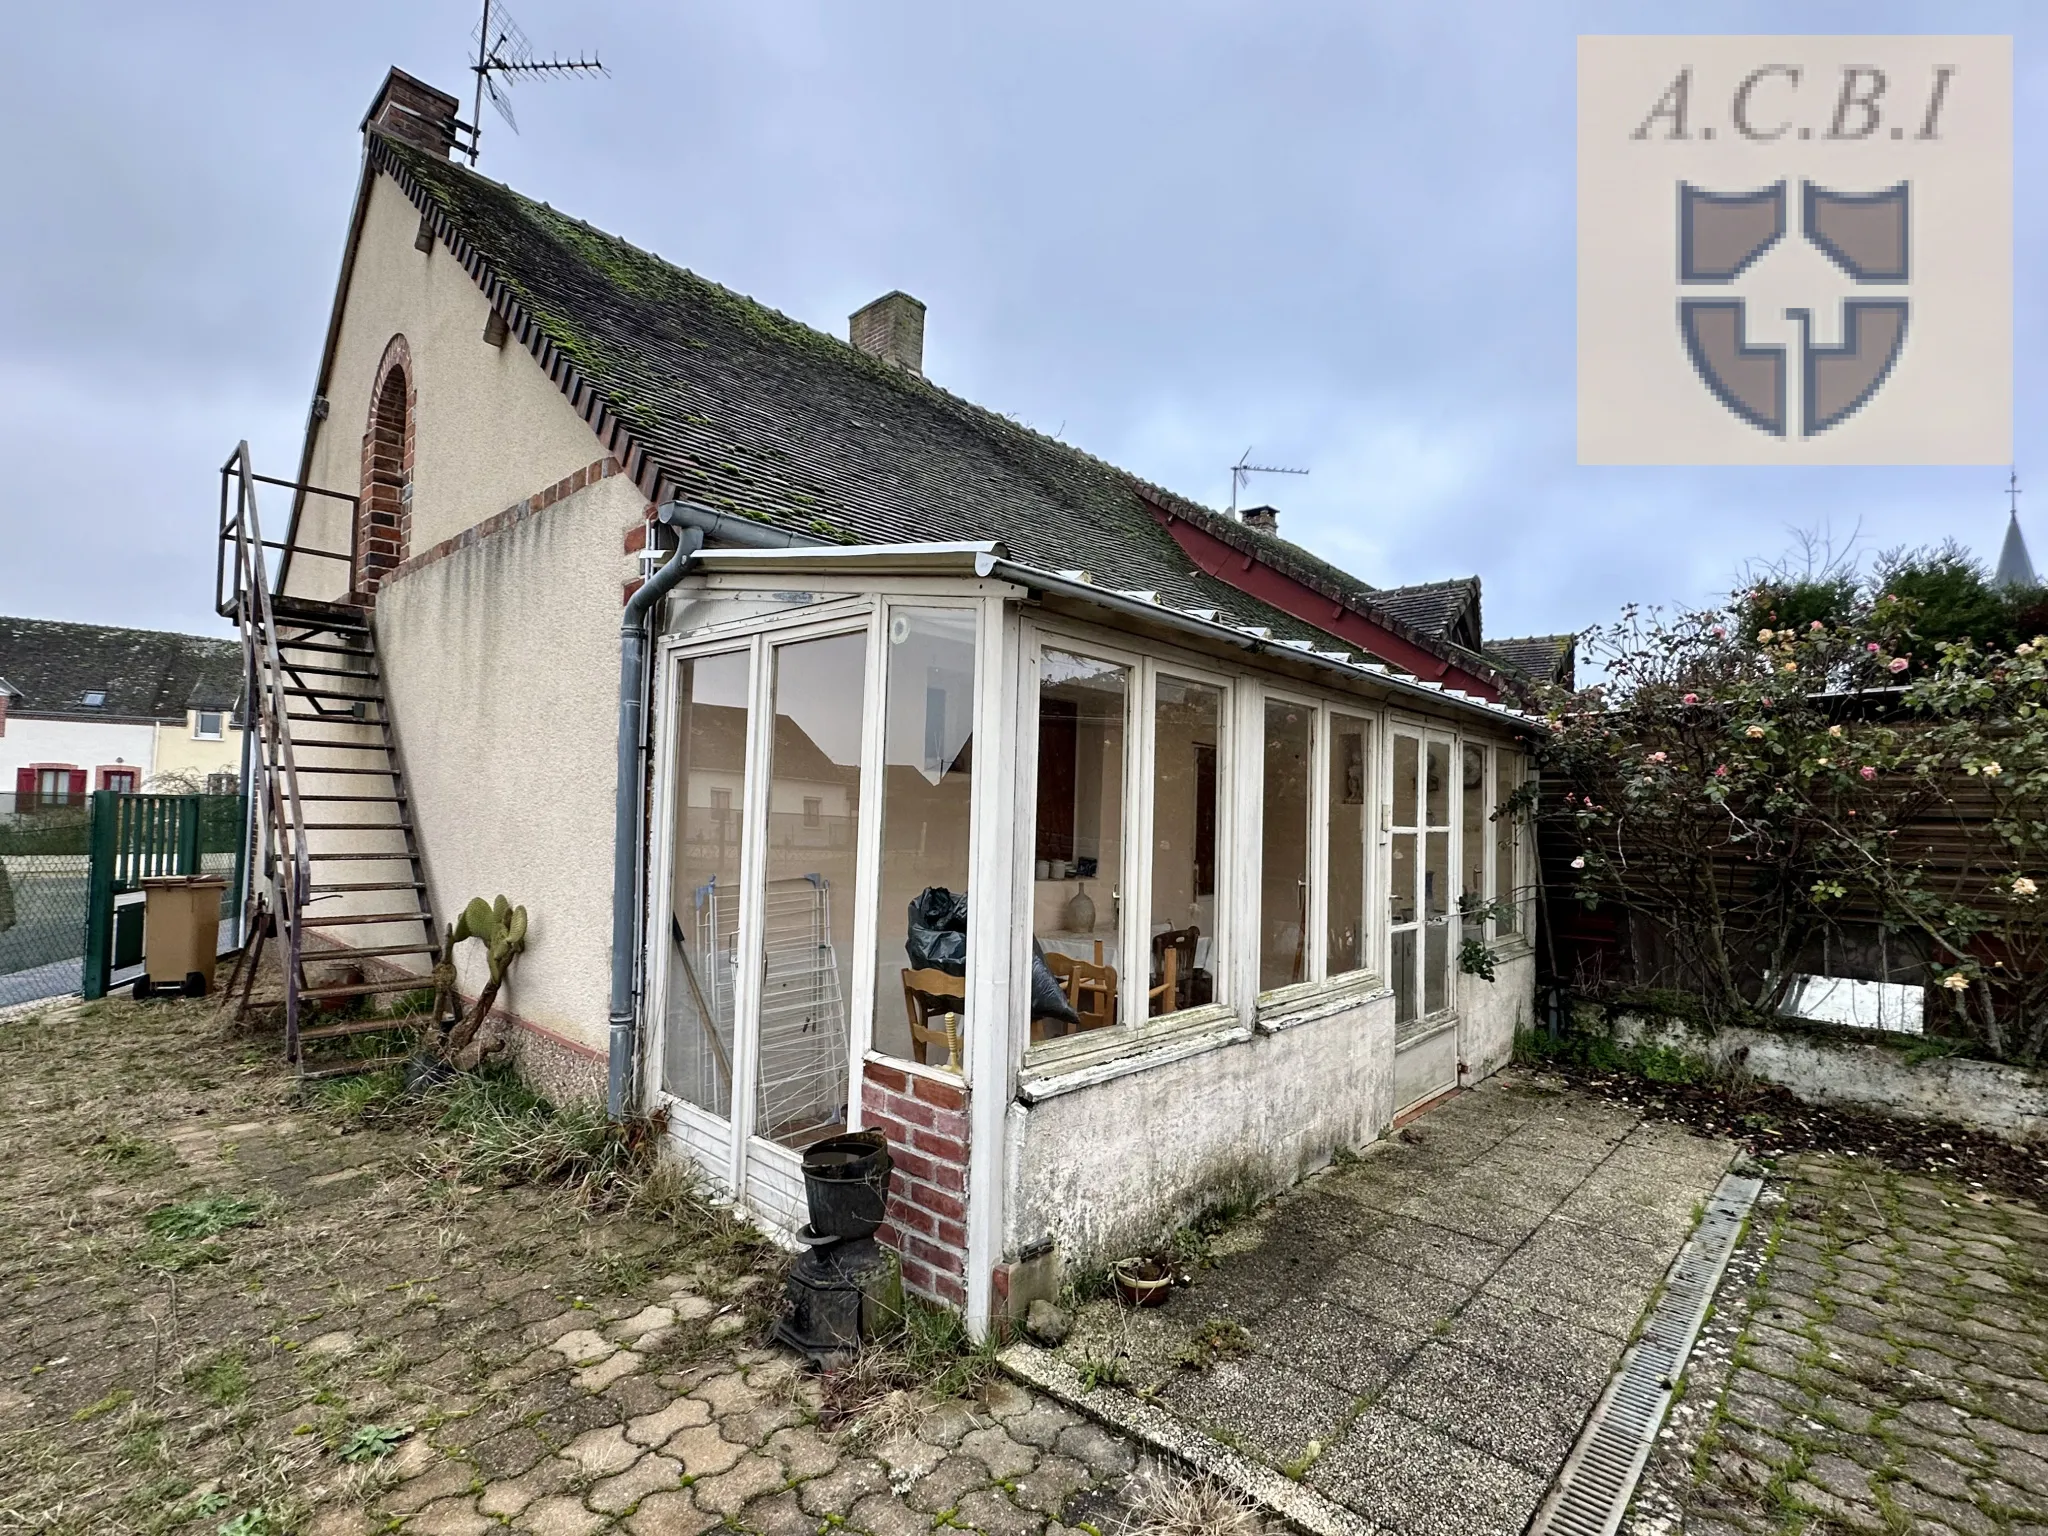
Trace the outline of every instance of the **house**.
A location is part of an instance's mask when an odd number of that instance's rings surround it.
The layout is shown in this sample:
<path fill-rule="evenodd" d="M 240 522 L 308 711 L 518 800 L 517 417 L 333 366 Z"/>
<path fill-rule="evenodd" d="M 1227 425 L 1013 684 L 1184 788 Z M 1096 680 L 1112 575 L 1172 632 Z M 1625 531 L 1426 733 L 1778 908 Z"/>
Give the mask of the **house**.
<path fill-rule="evenodd" d="M 241 692 L 244 656 L 236 643 L 178 633 L 0 617 L 0 779 L 22 803 L 59 804 L 82 800 L 92 789 L 238 790 L 242 768 Z"/>
<path fill-rule="evenodd" d="M 290 506 L 234 465 L 242 557 L 285 523 L 282 577 L 268 596 L 242 584 L 261 683 L 271 903 L 303 964 L 291 974 L 291 1047 L 305 1064 L 376 1020 L 323 1020 L 316 1007 L 416 985 L 445 914 L 500 891 L 531 909 L 530 944 L 499 1000 L 520 1069 L 558 1095 L 606 1095 L 615 1113 L 659 1114 L 671 1147 L 783 1233 L 805 1220 L 799 1149 L 843 1127 L 886 1129 L 897 1163 L 888 1229 L 912 1290 L 965 1309 L 974 1327 L 1029 1298 L 1057 1264 L 1088 1265 L 1151 1243 L 1218 1197 L 1279 1189 L 1435 1097 L 1498 1069 L 1532 1012 L 1531 846 L 1516 817 L 1493 814 L 1526 779 L 1533 720 L 1502 700 L 1530 679 L 1483 644 L 1476 582 L 1375 590 L 1252 520 L 1221 515 L 955 396 L 922 376 L 923 305 L 892 292 L 852 317 L 850 343 L 826 336 L 457 164 L 456 99 L 393 70 L 366 117 L 364 163 Z"/>

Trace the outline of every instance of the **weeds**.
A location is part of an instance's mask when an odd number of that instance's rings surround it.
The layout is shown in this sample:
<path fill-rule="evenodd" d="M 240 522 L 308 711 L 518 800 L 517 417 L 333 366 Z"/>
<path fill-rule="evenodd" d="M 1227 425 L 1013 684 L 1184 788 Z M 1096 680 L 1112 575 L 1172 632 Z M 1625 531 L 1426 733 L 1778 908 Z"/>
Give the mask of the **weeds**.
<path fill-rule="evenodd" d="M 400 1426 L 369 1424 L 356 1428 L 338 1447 L 336 1454 L 341 1461 L 353 1465 L 364 1464 L 382 1459 L 414 1431 L 410 1425 Z"/>
<path fill-rule="evenodd" d="M 251 1380 L 245 1357 L 237 1350 L 228 1350 L 202 1365 L 196 1365 L 186 1372 L 185 1381 L 200 1397 L 218 1406 L 231 1406 L 247 1395 Z"/>
<path fill-rule="evenodd" d="M 1646 1042 L 1623 1044 L 1605 1035 L 1576 1032 L 1564 1033 L 1555 1038 L 1538 1031 L 1524 1031 L 1516 1036 L 1514 1055 L 1517 1063 L 1538 1067 L 1562 1066 L 1593 1073 L 1633 1076 L 1658 1084 L 1702 1085 L 1716 1081 L 1716 1068 L 1704 1058 L 1674 1048 Z"/>
<path fill-rule="evenodd" d="M 971 1339 L 957 1313 L 910 1299 L 904 1307 L 904 1326 L 892 1340 L 864 1349 L 851 1365 L 823 1378 L 824 1416 L 828 1423 L 854 1424 L 862 1439 L 886 1438 L 886 1421 L 918 1410 L 921 1399 L 961 1398 L 974 1393 L 997 1374 L 997 1340 L 993 1329 L 979 1344 Z"/>
<path fill-rule="evenodd" d="M 1206 1369 L 1219 1362 L 1237 1358 L 1247 1352 L 1251 1346 L 1250 1335 L 1242 1325 L 1233 1320 L 1211 1317 L 1195 1330 L 1178 1358 L 1178 1364 L 1187 1369 Z"/>
<path fill-rule="evenodd" d="M 1142 1478 L 1134 1501 L 1128 1536 L 1256 1536 L 1262 1525 L 1256 1505 L 1212 1477 L 1185 1478 L 1161 1470 Z"/>
<path fill-rule="evenodd" d="M 263 1207 L 256 1202 L 228 1195 L 210 1195 L 156 1208 L 146 1215 L 145 1225 L 151 1235 L 176 1241 L 200 1241 L 230 1229 L 255 1224 L 260 1220 Z"/>

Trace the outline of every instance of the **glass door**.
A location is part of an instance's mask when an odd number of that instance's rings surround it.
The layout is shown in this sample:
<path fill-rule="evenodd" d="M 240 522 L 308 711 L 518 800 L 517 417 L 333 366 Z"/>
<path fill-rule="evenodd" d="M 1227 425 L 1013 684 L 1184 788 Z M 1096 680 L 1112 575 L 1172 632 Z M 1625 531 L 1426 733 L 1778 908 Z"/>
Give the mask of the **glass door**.
<path fill-rule="evenodd" d="M 797 1151 L 846 1127 L 852 1089 L 854 968 L 868 627 L 856 631 L 750 641 L 741 649 L 682 659 L 675 663 L 666 931 L 662 938 L 661 1082 L 674 1133 L 696 1161 L 780 1226 L 802 1224 L 803 1190 Z"/>

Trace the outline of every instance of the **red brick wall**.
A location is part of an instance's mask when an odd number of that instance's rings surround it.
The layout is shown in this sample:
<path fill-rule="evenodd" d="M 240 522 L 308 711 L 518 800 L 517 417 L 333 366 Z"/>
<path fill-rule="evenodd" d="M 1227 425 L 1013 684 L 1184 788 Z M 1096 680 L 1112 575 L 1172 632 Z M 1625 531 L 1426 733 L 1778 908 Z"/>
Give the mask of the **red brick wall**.
<path fill-rule="evenodd" d="M 886 1222 L 878 1235 L 882 1242 L 900 1255 L 905 1287 L 914 1294 L 955 1307 L 965 1307 L 967 1154 L 969 1136 L 965 1085 L 869 1061 L 865 1066 L 862 1099 L 863 1125 L 886 1133 L 895 1169 Z"/>
<path fill-rule="evenodd" d="M 372 398 L 371 414 L 363 440 L 360 500 L 357 518 L 355 583 L 357 600 L 369 606 L 387 575 L 404 561 L 409 553 L 417 397 L 411 381 L 409 347 L 403 335 L 393 336 L 380 363 Z"/>

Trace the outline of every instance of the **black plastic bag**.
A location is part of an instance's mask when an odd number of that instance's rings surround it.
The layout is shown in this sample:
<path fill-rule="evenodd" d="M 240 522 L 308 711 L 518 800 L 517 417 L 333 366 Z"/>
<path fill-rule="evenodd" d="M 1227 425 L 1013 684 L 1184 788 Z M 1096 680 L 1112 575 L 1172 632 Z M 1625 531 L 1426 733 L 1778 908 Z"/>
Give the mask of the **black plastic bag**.
<path fill-rule="evenodd" d="M 936 887 L 926 889 L 909 903 L 906 951 L 913 969 L 933 969 L 949 975 L 965 976 L 968 895 Z M 1045 963 L 1041 949 L 1034 940 L 1030 989 L 1031 1019 L 1051 1019 L 1076 1029 L 1080 1021 Z"/>

